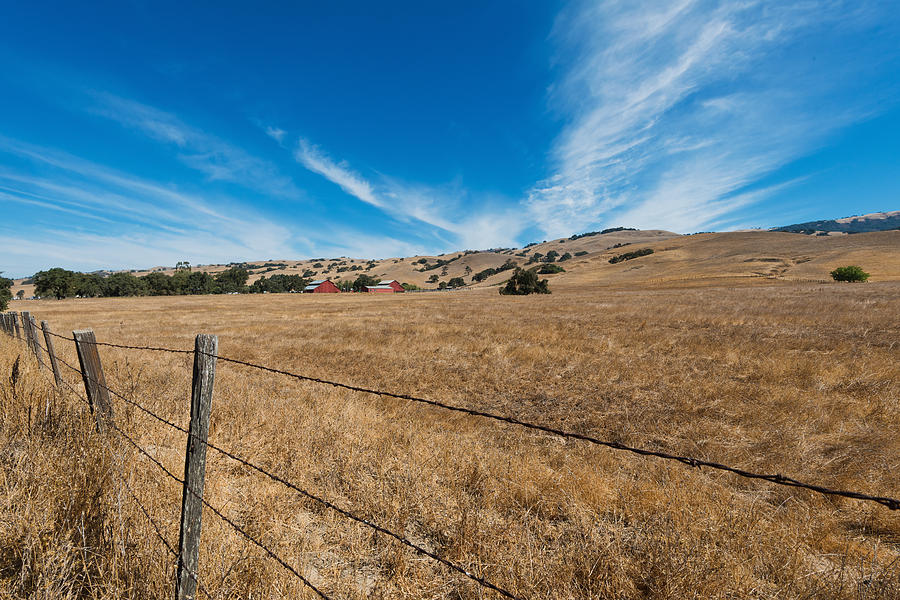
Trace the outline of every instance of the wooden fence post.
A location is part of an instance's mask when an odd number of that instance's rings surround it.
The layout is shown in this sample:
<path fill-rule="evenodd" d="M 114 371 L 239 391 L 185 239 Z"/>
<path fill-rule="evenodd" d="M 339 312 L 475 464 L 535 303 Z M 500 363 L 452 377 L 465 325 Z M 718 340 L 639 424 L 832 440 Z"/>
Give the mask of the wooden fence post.
<path fill-rule="evenodd" d="M 31 315 L 29 318 L 32 337 L 32 342 L 33 350 L 39 364 L 39 365 L 44 366 L 41 346 L 39 340 L 37 333 L 37 326 L 35 318 Z"/>
<path fill-rule="evenodd" d="M 55 352 L 53 340 L 49 325 L 46 320 L 41 320 L 41 328 L 43 333 L 51 367 L 57 387 L 59 387 L 61 383 L 61 377 Z"/>
<path fill-rule="evenodd" d="M 98 430 L 102 432 L 106 430 L 106 423 L 112 420 L 113 413 L 96 343 L 95 335 L 92 330 L 73 331 L 77 352 L 90 407 L 96 421 Z"/>
<path fill-rule="evenodd" d="M 8 313 L 2 313 L 0 316 L 0 324 L 6 334 L 12 335 L 11 324 L 10 317 Z"/>
<path fill-rule="evenodd" d="M 31 325 L 31 319 L 30 312 L 24 310 L 21 314 L 22 323 L 22 327 L 25 343 L 26 341 L 26 346 L 33 347 L 33 340 L 32 342 L 33 335 Z"/>
<path fill-rule="evenodd" d="M 197 585 L 202 509 L 202 498 L 205 479 L 205 468 L 208 432 L 215 371 L 218 336 L 201 334 L 196 337 L 192 383 L 191 414 L 185 460 L 184 479 L 175 600 L 195 600 Z"/>
<path fill-rule="evenodd" d="M 15 331 L 15 335 L 17 339 L 21 339 L 20 327 L 18 320 L 18 314 L 15 312 L 10 313 L 12 321 Z"/>

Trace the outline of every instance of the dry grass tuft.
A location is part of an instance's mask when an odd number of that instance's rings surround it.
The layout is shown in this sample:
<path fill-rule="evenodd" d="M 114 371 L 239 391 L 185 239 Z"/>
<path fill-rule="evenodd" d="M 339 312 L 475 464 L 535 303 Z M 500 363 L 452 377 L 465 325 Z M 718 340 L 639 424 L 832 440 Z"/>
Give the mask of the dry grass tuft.
<path fill-rule="evenodd" d="M 28 303 L 32 312 L 61 332 L 91 326 L 102 341 L 190 348 L 196 332 L 219 334 L 221 354 L 330 379 L 429 397 L 602 437 L 869 493 L 900 496 L 900 366 L 900 284 L 852 286 L 786 285 L 629 290 L 571 289 L 542 298 L 502 298 L 491 291 L 437 295 L 312 297 L 304 296 L 146 298 Z M 900 516 L 880 506 L 822 496 L 614 452 L 420 406 L 279 378 L 230 364 L 219 363 L 209 439 L 528 598 L 900 598 Z M 126 446 L 93 433 L 91 418 L 71 395 L 58 394 L 19 344 L 0 339 L 2 506 L 0 510 L 0 593 L 9 597 L 160 598 L 171 594 L 172 561 L 119 482 L 127 481 L 174 545 L 181 489 Z M 210 451 L 206 497 L 333 597 L 344 598 L 492 598 L 468 580 Z M 211 514 L 205 512 L 200 577 L 214 598 L 307 598 L 302 585 Z M 187 424 L 190 356 L 100 349 L 109 385 L 177 423 Z M 175 473 L 183 471 L 184 437 L 118 401 L 115 421 Z M 62 358 L 77 365 L 71 344 L 57 343 Z M 13 386 L 6 378 L 21 353 L 20 374 Z"/>

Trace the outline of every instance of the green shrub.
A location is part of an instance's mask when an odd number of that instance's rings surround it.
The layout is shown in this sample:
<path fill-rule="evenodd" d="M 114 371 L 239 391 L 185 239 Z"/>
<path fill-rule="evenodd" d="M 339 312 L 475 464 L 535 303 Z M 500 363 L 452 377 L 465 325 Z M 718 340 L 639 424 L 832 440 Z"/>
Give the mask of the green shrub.
<path fill-rule="evenodd" d="M 10 288 L 13 284 L 13 280 L 8 278 L 0 277 L 0 312 L 5 311 L 12 296 Z"/>
<path fill-rule="evenodd" d="M 506 286 L 500 288 L 499 293 L 502 295 L 526 295 L 534 293 L 545 294 L 550 294 L 547 279 L 539 280 L 535 271 L 516 268 L 511 278 L 507 281 Z"/>
<path fill-rule="evenodd" d="M 871 275 L 858 266 L 852 265 L 837 268 L 830 273 L 830 274 L 835 281 L 856 282 L 865 282 Z"/>
<path fill-rule="evenodd" d="M 565 272 L 564 268 L 556 264 L 545 264 L 536 272 L 539 274 L 554 274 L 558 273 Z"/>
<path fill-rule="evenodd" d="M 581 238 L 594 236 L 617 232 L 622 231 L 635 231 L 635 228 L 621 227 L 612 227 L 614 228 L 609 228 L 598 231 L 594 231 L 573 235 L 568 239 L 572 240 L 582 239 Z"/>
<path fill-rule="evenodd" d="M 366 292 L 368 286 L 375 286 L 379 283 L 379 279 L 364 274 L 360 274 L 357 278 L 352 285 L 352 290 L 356 292 Z"/>
<path fill-rule="evenodd" d="M 652 249 L 646 248 L 615 256 L 609 259 L 609 263 L 614 264 L 624 261 L 655 253 Z"/>
<path fill-rule="evenodd" d="M 579 251 L 575 253 L 574 256 L 578 257 L 583 256 L 588 254 L 588 252 L 586 251 Z"/>
<path fill-rule="evenodd" d="M 472 282 L 479 282 L 499 272 L 494 268 L 488 268 L 479 272 L 472 276 Z"/>

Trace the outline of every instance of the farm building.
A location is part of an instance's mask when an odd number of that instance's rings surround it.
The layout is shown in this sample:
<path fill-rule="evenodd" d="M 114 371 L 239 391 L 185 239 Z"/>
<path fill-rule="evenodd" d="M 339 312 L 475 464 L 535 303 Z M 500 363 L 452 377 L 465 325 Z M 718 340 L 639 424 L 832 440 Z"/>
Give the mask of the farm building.
<path fill-rule="evenodd" d="M 340 291 L 336 285 L 329 280 L 317 280 L 312 282 L 303 289 L 303 293 L 339 293 Z"/>
<path fill-rule="evenodd" d="M 372 293 L 387 293 L 404 292 L 405 290 L 399 282 L 395 280 L 382 280 L 375 286 L 367 286 L 367 292 Z"/>

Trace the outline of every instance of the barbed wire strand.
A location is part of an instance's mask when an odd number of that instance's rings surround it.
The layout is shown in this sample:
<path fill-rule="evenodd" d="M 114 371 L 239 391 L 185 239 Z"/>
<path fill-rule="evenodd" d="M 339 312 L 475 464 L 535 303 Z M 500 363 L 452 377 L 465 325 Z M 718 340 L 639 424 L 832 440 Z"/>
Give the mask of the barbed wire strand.
<path fill-rule="evenodd" d="M 193 496 L 198 499 L 217 516 L 228 524 L 240 534 L 263 550 L 272 558 L 297 577 L 320 597 L 326 600 L 331 600 L 326 595 L 295 569 L 272 551 L 212 505 L 204 498 L 187 485 L 183 480 L 173 473 L 111 421 L 109 425 L 121 435 L 141 453 L 149 459 L 168 476 L 180 484 Z"/>
<path fill-rule="evenodd" d="M 615 441 L 603 440 L 587 435 L 566 431 L 543 425 L 530 423 L 516 418 L 449 404 L 445 402 L 380 390 L 313 377 L 227 357 L 206 353 L 201 353 L 219 360 L 297 379 L 362 393 L 387 397 L 419 403 L 446 410 L 489 419 L 569 439 L 574 439 L 615 450 L 623 451 L 647 457 L 648 456 L 674 461 L 696 468 L 705 467 L 731 473 L 747 479 L 761 480 L 780 485 L 804 489 L 826 495 L 844 497 L 864 501 L 876 502 L 892 510 L 900 510 L 900 499 L 884 496 L 877 496 L 854 491 L 829 488 L 821 485 L 806 483 L 796 479 L 779 474 L 768 474 L 753 472 L 712 461 L 654 450 L 630 446 Z M 97 345 L 140 350 L 148 350 L 184 354 L 194 351 L 144 346 L 130 346 L 109 344 L 104 342 L 94 342 Z"/>
<path fill-rule="evenodd" d="M 141 453 L 149 459 L 167 475 L 187 489 L 190 494 L 197 498 L 215 514 L 247 539 L 262 549 L 281 565 L 288 570 L 314 591 L 322 598 L 326 600 L 331 600 L 302 575 L 252 536 L 245 531 L 220 511 L 211 505 L 201 496 L 192 489 L 184 485 L 184 480 L 175 475 L 116 425 L 111 421 L 107 423 Z M 208 597 L 212 597 L 193 572 L 188 572 Z M 84 402 L 88 403 L 73 386 L 63 380 L 64 384 Z M 155 524 L 151 521 L 160 538 L 173 555 L 174 551 L 161 535 Z M 63 363 L 71 369 L 79 371 L 67 363 Z M 150 519 L 142 505 L 141 510 L 145 512 L 145 516 Z M 129 492 L 133 494 L 129 487 Z"/>
<path fill-rule="evenodd" d="M 154 530 L 158 538 L 172 556 L 177 558 L 178 554 L 163 535 L 158 525 L 137 497 L 125 479 L 123 477 L 121 481 L 129 495 L 141 511 Z"/>
<path fill-rule="evenodd" d="M 182 354 L 193 354 L 194 350 L 184 350 L 161 347 L 145 346 L 138 346 L 118 344 L 97 341 L 93 342 L 84 341 L 83 343 L 89 343 L 93 345 L 123 349 L 152 351 L 173 353 Z M 67 341 L 76 342 L 74 336 L 70 337 L 48 331 L 51 336 Z"/>
<path fill-rule="evenodd" d="M 123 476 L 120 480 L 128 492 L 132 499 L 137 505 L 153 528 L 157 536 L 164 545 L 168 551 L 176 560 L 176 566 L 178 562 L 178 554 L 165 538 L 162 533 L 158 525 L 153 519 L 147 510 L 139 500 Z M 197 584 L 200 589 L 207 598 L 211 598 L 212 596 L 199 579 L 196 573 L 190 569 L 186 569 L 188 574 Z"/>
<path fill-rule="evenodd" d="M 110 393 L 162 423 L 170 427 L 192 436 L 196 440 L 225 456 L 281 484 L 353 521 L 357 522 L 394 539 L 417 552 L 430 558 L 463 575 L 479 584 L 513 600 L 520 600 L 517 596 L 456 564 L 416 544 L 408 539 L 369 520 L 359 516 L 325 499 L 318 496 L 275 474 L 208 441 L 191 434 L 188 430 L 160 416 L 136 402 L 122 395 L 99 382 L 93 378 L 89 378 L 95 383 L 103 387 Z M 81 373 L 81 371 L 61 360 L 68 367 Z"/>
<path fill-rule="evenodd" d="M 178 555 L 163 535 L 160 528 L 140 501 L 129 485 L 125 477 L 121 476 L 117 478 L 124 486 L 133 500 L 138 506 L 145 517 L 149 521 L 157 536 L 168 551 L 171 554 L 175 557 L 177 562 Z M 81 394 L 76 388 L 63 379 L 61 381 L 69 391 L 70 391 L 82 402 L 90 406 L 90 403 Z M 187 568 L 188 574 L 198 585 L 201 591 L 205 594 L 207 598 L 212 598 L 212 596 L 199 579 L 196 573 Z"/>

